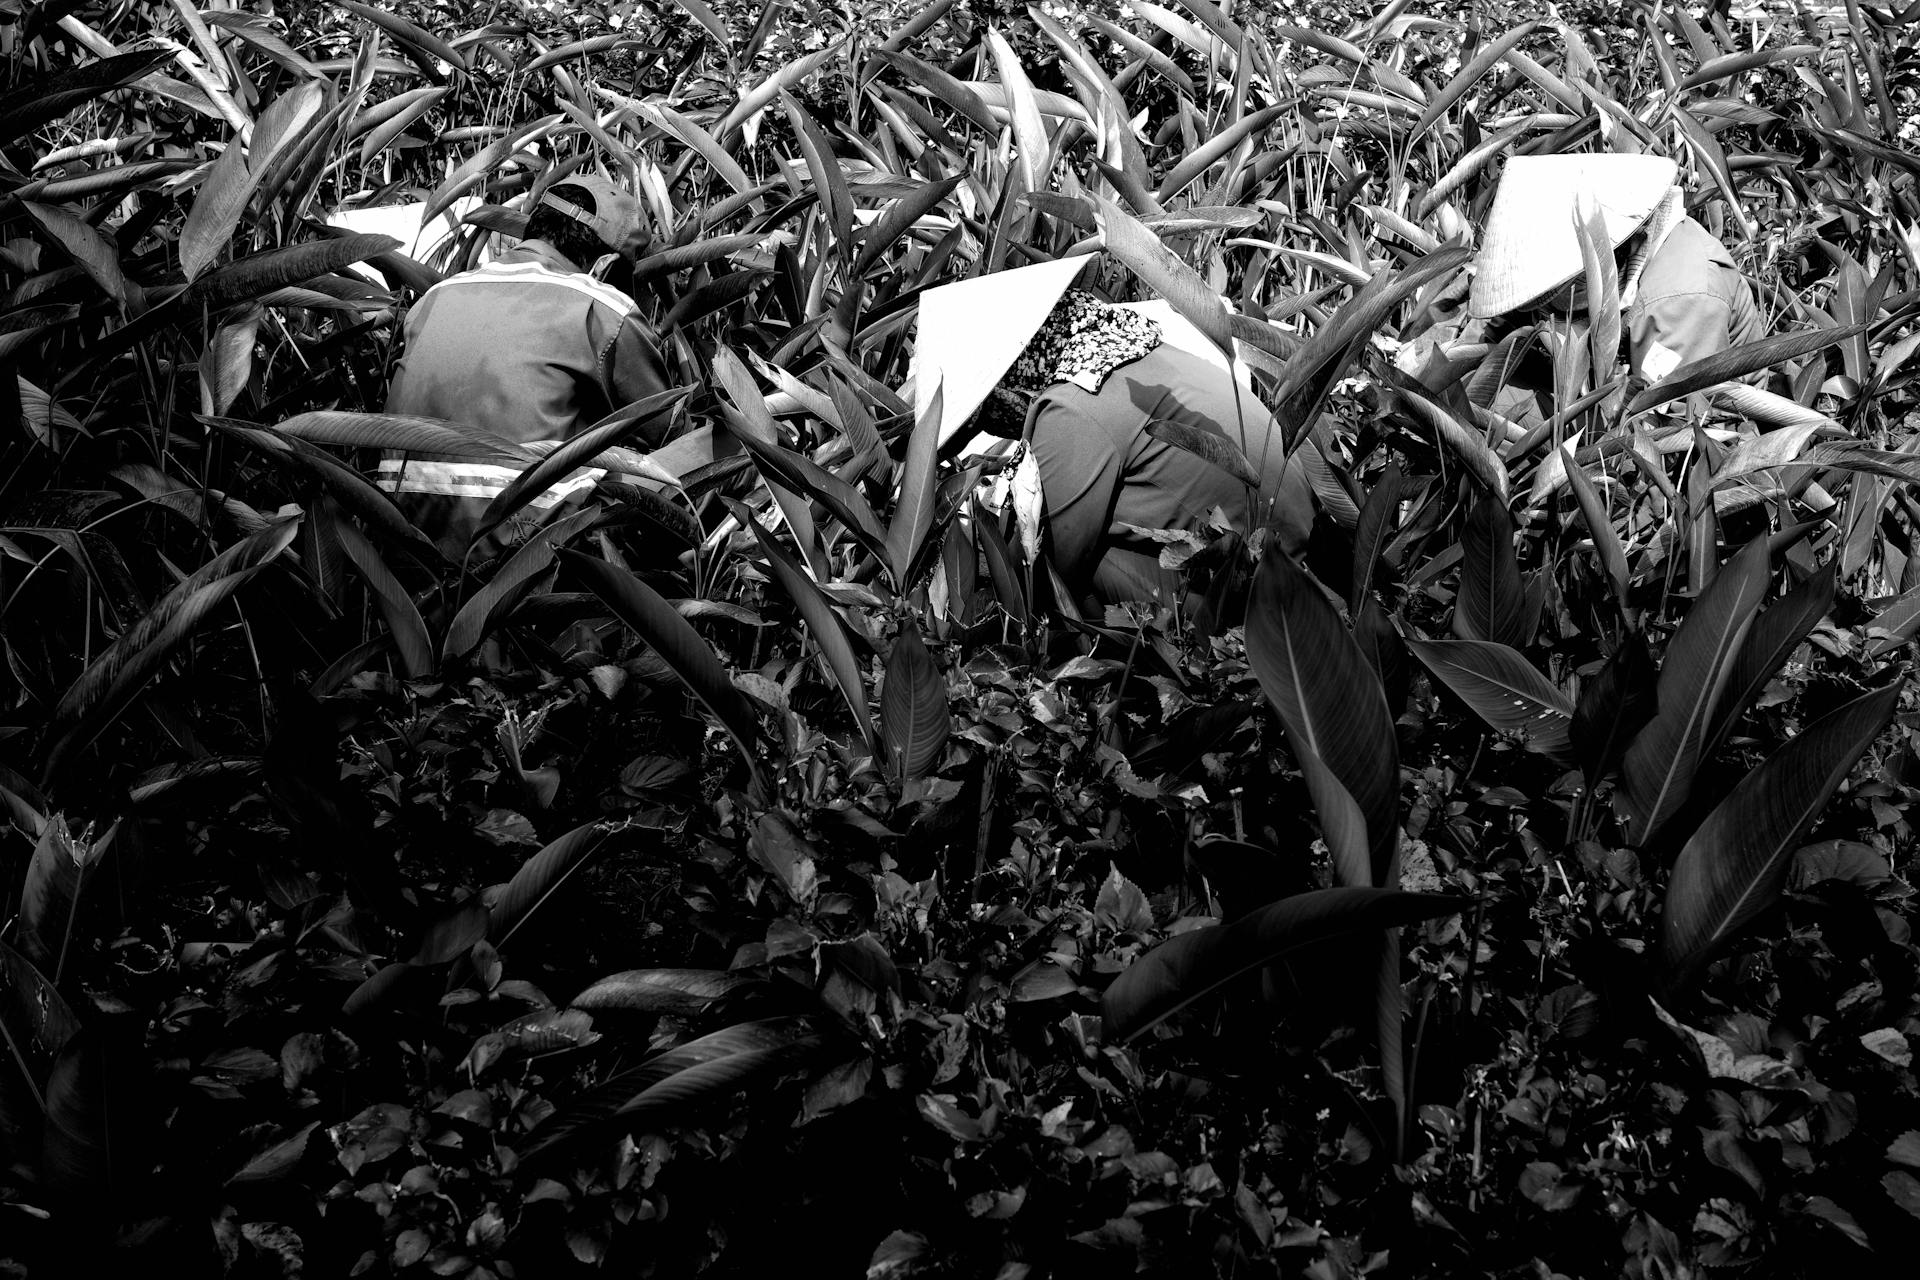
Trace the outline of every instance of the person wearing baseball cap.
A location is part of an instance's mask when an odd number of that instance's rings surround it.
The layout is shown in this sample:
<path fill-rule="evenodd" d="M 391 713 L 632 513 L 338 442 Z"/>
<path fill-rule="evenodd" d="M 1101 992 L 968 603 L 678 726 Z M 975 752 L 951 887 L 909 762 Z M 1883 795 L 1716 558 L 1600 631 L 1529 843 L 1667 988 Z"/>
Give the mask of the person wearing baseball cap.
<path fill-rule="evenodd" d="M 388 390 L 386 412 L 442 419 L 476 429 L 476 436 L 524 444 L 562 441 L 617 409 L 667 389 L 665 370 L 653 335 L 638 317 L 635 301 L 605 281 L 610 268 L 637 255 L 649 238 L 635 197 L 604 177 L 570 175 L 541 194 L 529 216 L 524 240 L 478 269 L 454 275 L 428 289 L 407 313 L 404 354 Z M 491 499 L 520 473 L 495 451 L 478 445 L 473 456 L 393 455 L 379 463 L 378 481 L 422 531 L 456 561 L 467 556 L 477 524 Z M 523 513 L 525 523 L 541 520 L 555 506 L 598 482 L 599 472 L 584 469 L 541 494 Z M 484 552 L 491 555 L 515 534 L 489 534 Z"/>
<path fill-rule="evenodd" d="M 1585 312 L 1584 264 L 1575 221 L 1577 210 L 1587 206 L 1599 212 L 1619 268 L 1620 300 L 1630 373 L 1656 383 L 1680 366 L 1765 335 L 1749 286 L 1721 242 L 1685 212 L 1677 165 L 1668 158 L 1641 154 L 1514 156 L 1507 161 L 1485 227 L 1468 302 L 1468 314 L 1498 330 L 1501 321 Z M 1494 407 L 1529 425 L 1551 413 L 1522 378 Z"/>

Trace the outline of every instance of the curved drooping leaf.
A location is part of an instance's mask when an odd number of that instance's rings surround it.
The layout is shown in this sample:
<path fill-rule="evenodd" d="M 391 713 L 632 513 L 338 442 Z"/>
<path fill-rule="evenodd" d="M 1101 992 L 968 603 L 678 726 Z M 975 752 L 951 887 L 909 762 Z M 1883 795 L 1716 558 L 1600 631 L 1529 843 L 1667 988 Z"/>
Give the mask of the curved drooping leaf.
<path fill-rule="evenodd" d="M 914 423 L 901 473 L 899 497 L 886 536 L 889 569 L 897 587 L 904 592 L 910 586 L 910 576 L 936 515 L 939 427 L 943 417 L 944 387 L 935 386 L 924 414 Z"/>
<path fill-rule="evenodd" d="M 1364 816 L 1372 860 L 1372 883 L 1380 883 L 1399 844 L 1397 738 L 1379 681 L 1319 584 L 1271 542 L 1255 576 L 1245 629 L 1248 662 L 1278 712 L 1296 757 L 1313 757 L 1324 763 Z M 1324 824 L 1338 811 L 1338 798 L 1314 795 Z M 1309 769 L 1308 782 L 1312 787 L 1316 774 Z"/>
<path fill-rule="evenodd" d="M 30 960 L 5 942 L 0 940 L 0 1134 L 32 1130 L 45 1111 L 45 1086 L 58 1054 L 80 1029 L 79 1020 L 52 982 Z"/>
<path fill-rule="evenodd" d="M 586 865 L 604 845 L 609 831 L 600 823 L 587 823 L 559 837 L 526 860 L 508 883 L 484 894 L 489 916 L 487 935 L 496 947 L 504 947 L 529 916 L 557 893 L 572 875 Z"/>
<path fill-rule="evenodd" d="M 168 592 L 83 671 L 61 698 L 52 720 L 64 729 L 47 754 L 46 772 L 51 776 L 67 752 L 85 745 L 114 718 L 205 618 L 290 545 L 302 522 L 297 516 L 270 526 L 222 551 Z"/>
<path fill-rule="evenodd" d="M 198 277 L 181 298 L 181 305 L 191 312 L 216 309 L 260 297 L 275 290 L 344 270 L 349 265 L 399 249 L 401 243 L 392 236 L 364 233 L 277 247 L 238 259 Z"/>
<path fill-rule="evenodd" d="M 1391 461 L 1369 490 L 1354 531 L 1354 553 L 1351 585 L 1348 600 L 1350 610 L 1358 610 L 1371 585 L 1374 573 L 1382 551 L 1393 533 L 1406 483 L 1397 461 Z"/>
<path fill-rule="evenodd" d="M 733 1025 L 666 1051 L 610 1079 L 561 1107 L 531 1134 L 521 1153 L 526 1161 L 550 1158 L 584 1140 L 612 1137 L 629 1129 L 630 1123 L 656 1117 L 670 1101 L 687 1106 L 706 1100 L 720 1087 L 737 1086 L 752 1075 L 803 1061 L 824 1041 L 804 1018 L 780 1017 Z M 692 1077 L 679 1088 L 653 1092 L 676 1077 L 706 1065 L 730 1063 L 737 1074 L 730 1074 L 724 1066 L 718 1074 Z"/>
<path fill-rule="evenodd" d="M 896 201 L 864 232 L 859 253 L 851 270 L 854 277 L 862 279 L 882 255 L 923 217 L 942 204 L 966 178 L 966 174 L 955 174 L 936 182 L 928 182 Z"/>
<path fill-rule="evenodd" d="M 1770 575 L 1766 538 L 1755 538 L 1727 564 L 1696 601 L 1668 645 L 1658 680 L 1658 713 L 1631 743 L 1624 760 L 1625 796 L 1629 813 L 1628 840 L 1643 847 L 1685 803 L 1702 760 L 1702 751 L 1742 645 L 1758 611 Z"/>
<path fill-rule="evenodd" d="M 1284 381 L 1265 399 L 1286 431 L 1286 450 L 1290 454 L 1318 416 L 1319 407 L 1360 347 L 1399 305 L 1427 283 L 1462 268 L 1474 256 L 1471 249 L 1456 246 L 1427 255 L 1404 271 L 1383 270 L 1351 297 L 1287 362 Z"/>
<path fill-rule="evenodd" d="M 477 542 L 589 460 L 673 408 L 692 391 L 689 387 L 668 389 L 618 409 L 524 469 L 491 500 L 475 528 L 473 538 Z"/>
<path fill-rule="evenodd" d="M 1869 330 L 1878 320 L 1866 320 L 1854 324 L 1773 336 L 1735 346 L 1677 367 L 1668 377 L 1638 394 L 1627 408 L 1634 415 L 1725 381 L 1733 381 L 1840 343 Z"/>
<path fill-rule="evenodd" d="M 1614 591 L 1616 599 L 1623 611 L 1628 607 L 1629 572 L 1624 549 L 1612 525 L 1609 508 L 1596 489 L 1586 471 L 1576 463 L 1572 450 L 1563 445 L 1560 450 L 1561 464 Z"/>
<path fill-rule="evenodd" d="M 1233 334 L 1225 301 L 1151 230 L 1113 203 L 1093 194 L 1096 216 L 1108 252 L 1175 308 L 1176 312 L 1202 332 L 1230 361 L 1234 355 Z"/>
<path fill-rule="evenodd" d="M 1675 986 L 1691 981 L 1724 942 L 1778 898 L 1795 850 L 1833 793 L 1894 714 L 1903 684 L 1897 683 L 1848 702 L 1814 722 L 1743 779 L 1707 817 L 1681 850 L 1669 883 L 1662 918 L 1661 956 Z"/>
<path fill-rule="evenodd" d="M 1239 978 L 1301 949 L 1339 937 L 1417 923 L 1462 910 L 1460 899 L 1371 887 L 1340 887 L 1313 891 L 1280 900 L 1230 923 L 1177 935 L 1136 959 L 1108 988 L 1102 997 L 1102 1017 L 1108 1042 L 1133 1040 L 1159 1023 Z"/>
<path fill-rule="evenodd" d="M 1565 757 L 1570 753 L 1569 733 L 1574 712 L 1573 703 L 1511 647 L 1482 641 L 1426 641 L 1409 639 L 1405 643 L 1426 668 L 1493 728 L 1525 734 L 1531 747 L 1552 756 Z"/>
<path fill-rule="evenodd" d="M 134 299 L 140 291 L 126 277 L 121 265 L 118 245 L 90 223 L 61 207 L 25 201 L 22 206 L 32 218 L 103 291 L 123 306 Z"/>
<path fill-rule="evenodd" d="M 1503 508 L 1509 496 L 1509 479 L 1504 461 L 1487 445 L 1485 434 L 1466 425 L 1440 405 L 1406 383 L 1395 387 L 1399 397 L 1414 418 L 1426 427 L 1455 454 L 1469 473 L 1486 491 L 1490 500 L 1498 502 Z"/>
<path fill-rule="evenodd" d="M 473 652 L 495 625 L 507 615 L 528 589 L 551 568 L 556 554 L 571 539 L 603 518 L 605 510 L 596 504 L 536 528 L 492 575 L 488 582 L 465 601 L 448 628 L 441 650 L 442 659 L 455 662 Z"/>
<path fill-rule="evenodd" d="M 860 664 L 844 624 L 821 589 L 761 526 L 744 505 L 728 498 L 728 506 L 738 520 L 753 533 L 777 581 L 798 608 L 823 656 L 862 736 L 871 752 L 880 753 Z"/>
<path fill-rule="evenodd" d="M 69 1039 L 56 1057 L 46 1085 L 46 1122 L 41 1149 L 42 1175 L 48 1187 L 65 1196 L 99 1196 L 111 1192 L 114 1172 L 112 1112 L 125 1110 L 125 1098 L 114 1107 L 112 1063 L 97 1033 L 83 1028 Z"/>
<path fill-rule="evenodd" d="M 444 911 L 424 930 L 411 958 L 406 963 L 411 966 L 444 964 L 466 954 L 475 944 L 486 938 L 491 915 L 479 895 L 472 895 Z"/>
<path fill-rule="evenodd" d="M 400 583 L 372 543 L 350 521 L 335 521 L 333 531 L 346 555 L 366 579 L 376 605 L 386 622 L 406 674 L 411 679 L 422 678 L 433 670 L 433 649 L 425 624 L 411 596 Z"/>
<path fill-rule="evenodd" d="M 162 47 L 115 55 L 50 74 L 19 79 L 8 93 L 0 97 L 0 146 L 9 146 L 37 128 L 72 111 L 103 94 L 143 76 L 173 56 Z"/>
<path fill-rule="evenodd" d="M 1825 564 L 1778 601 L 1759 614 L 1745 638 L 1729 676 L 1726 692 L 1702 746 L 1702 759 L 1712 759 L 1739 718 L 1833 604 L 1838 582 L 1838 559 Z"/>
<path fill-rule="evenodd" d="M 684 1017 L 696 1015 L 722 996 L 754 984 L 754 980 L 742 974 L 719 970 L 661 968 L 625 971 L 604 977 L 580 992 L 571 1002 L 571 1007 L 593 1010 L 613 1009 Z"/>
<path fill-rule="evenodd" d="M 273 426 L 273 431 L 312 443 L 451 456 L 478 460 L 523 463 L 532 460 L 533 454 L 513 442 L 457 422 L 420 416 L 326 410 L 299 414 Z"/>
<path fill-rule="evenodd" d="M 937 763 L 951 727 L 945 680 L 920 636 L 917 624 L 910 619 L 904 621 L 887 661 L 881 699 L 881 736 L 903 780 L 922 776 Z"/>
<path fill-rule="evenodd" d="M 437 59 L 460 71 L 471 70 L 467 56 L 453 45 L 398 15 L 355 0 L 331 0 L 335 4 L 384 29 L 399 48 L 437 79 L 445 78 L 432 61 Z"/>
<path fill-rule="evenodd" d="M 1504 502 L 1492 494 L 1481 496 L 1469 510 L 1461 536 L 1462 563 L 1451 628 L 1460 639 L 1494 642 L 1517 648 L 1533 638 L 1526 633 L 1530 616 L 1513 543 L 1514 522 Z"/>
<path fill-rule="evenodd" d="M 674 606 L 630 572 L 595 557 L 563 550 L 560 554 L 601 600 L 646 642 L 731 735 L 753 772 L 760 772 L 754 749 L 760 733 L 750 702 L 734 684 L 708 644 Z"/>
<path fill-rule="evenodd" d="M 82 899 L 92 871 L 112 835 L 112 831 L 96 842 L 84 835 L 77 839 L 69 830 L 62 813 L 49 815 L 32 854 L 21 886 L 15 938 L 22 952 L 58 984 L 62 980 Z"/>
<path fill-rule="evenodd" d="M 1618 763 L 1633 738 L 1657 712 L 1657 672 L 1642 634 L 1630 632 L 1599 672 L 1583 684 L 1571 720 L 1569 738 L 1574 757 L 1581 766 L 1589 790 Z"/>
<path fill-rule="evenodd" d="M 1255 490 L 1260 487 L 1259 476 L 1243 451 L 1223 434 L 1189 424 L 1166 420 L 1155 420 L 1148 425 L 1148 435 L 1199 457 Z"/>

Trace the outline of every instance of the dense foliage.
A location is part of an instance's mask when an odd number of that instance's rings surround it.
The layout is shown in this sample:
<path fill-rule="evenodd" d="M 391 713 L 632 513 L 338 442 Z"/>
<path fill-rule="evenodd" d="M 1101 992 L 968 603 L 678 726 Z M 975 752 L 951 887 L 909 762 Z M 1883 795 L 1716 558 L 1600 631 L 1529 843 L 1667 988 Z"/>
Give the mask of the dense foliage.
<path fill-rule="evenodd" d="M 1662 5 L 1390 5 L 1356 22 L 1331 5 L 895 3 L 258 3 L 0 1 L 0 969 L 0 1272 L 71 1274 L 131 1262 L 199 1276 L 970 1275 L 1784 1275 L 1896 1264 L 1920 1214 L 1913 889 L 1920 722 L 1904 671 L 1920 621 L 1920 437 L 1911 430 L 1920 289 L 1920 54 L 1910 16 L 1871 2 L 1726 15 Z M 1164 543 L 1195 584 L 1184 601 L 1083 612 L 1048 567 L 1030 470 L 940 456 L 903 390 L 923 288 L 1098 245 L 1108 294 L 1165 297 L 1225 353 L 1331 476 L 1304 565 L 1228 528 Z M 523 198 L 588 162 L 633 183 L 655 237 L 630 285 L 674 370 L 674 442 L 639 455 L 630 408 L 550 455 L 379 412 L 407 303 L 522 222 Z M 1776 336 L 1642 386 L 1616 375 L 1617 335 L 1557 327 L 1447 351 L 1502 153 L 1610 149 L 1675 157 L 1695 213 L 1733 246 Z M 365 477 L 379 449 L 457 447 L 526 468 L 493 520 L 585 462 L 612 474 L 499 562 L 447 561 Z M 483 198 L 432 253 L 324 225 L 339 206 Z M 1557 416 L 1529 432 L 1487 408 L 1523 358 L 1552 369 Z M 1613 280 L 1597 254 L 1587 286 L 1605 316 Z"/>

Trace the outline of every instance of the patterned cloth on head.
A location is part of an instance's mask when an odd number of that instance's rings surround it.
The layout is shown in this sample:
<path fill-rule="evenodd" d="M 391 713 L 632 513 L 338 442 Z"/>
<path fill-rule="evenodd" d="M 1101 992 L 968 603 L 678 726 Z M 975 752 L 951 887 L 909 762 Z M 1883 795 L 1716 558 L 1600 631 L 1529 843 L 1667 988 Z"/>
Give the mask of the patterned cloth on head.
<path fill-rule="evenodd" d="M 1161 330 L 1156 322 L 1131 310 L 1103 302 L 1090 293 L 1077 289 L 1066 291 L 1019 357 L 980 408 L 979 426 L 1000 435 L 1019 436 L 1031 401 L 1052 384 L 1068 382 L 1094 394 L 1113 371 L 1148 354 L 1161 344 Z"/>

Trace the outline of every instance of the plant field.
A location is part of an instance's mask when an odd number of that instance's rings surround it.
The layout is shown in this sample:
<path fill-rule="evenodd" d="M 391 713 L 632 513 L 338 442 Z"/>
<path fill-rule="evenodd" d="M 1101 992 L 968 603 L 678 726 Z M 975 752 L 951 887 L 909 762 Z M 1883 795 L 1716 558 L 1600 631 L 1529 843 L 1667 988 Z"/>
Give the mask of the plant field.
<path fill-rule="evenodd" d="M 1914 943 L 1920 700 L 1907 675 L 1920 625 L 1920 5 L 1247 3 L 384 0 L 0 0 L 0 1276 L 87 1275 L 130 1264 L 186 1276 L 691 1277 L 1681 1277 L 1898 1273 L 1920 1233 L 1920 954 Z M 1159 531 L 1162 563 L 1189 571 L 1182 599 L 1089 608 L 1052 568 L 1033 464 L 942 453 L 911 388 L 918 299 L 939 284 L 1098 249 L 1089 281 L 1113 300 L 1163 298 L 1235 367 L 1319 478 L 1313 539 L 1297 562 L 1257 530 Z M 658 336 L 673 388 L 544 451 L 381 410 L 412 302 L 525 231 L 528 202 L 575 170 L 607 173 L 638 195 L 652 240 L 623 283 Z M 1618 330 L 1542 323 L 1475 346 L 1457 340 L 1478 236 L 1508 155 L 1657 153 L 1751 281 L 1769 336 L 1645 383 L 1617 368 Z M 510 555 L 447 557 L 370 480 L 383 449 L 466 453 L 521 469 L 486 520 L 542 518 Z M 455 233 L 410 244 L 328 219 L 411 201 Z M 1491 407 L 1522 367 L 1547 371 L 1552 416 L 1523 427 Z M 529 501 L 584 465 L 608 470 L 589 498 L 539 513 Z M 1584 287 L 1604 317 L 1619 293 L 1609 257 L 1593 251 Z"/>

